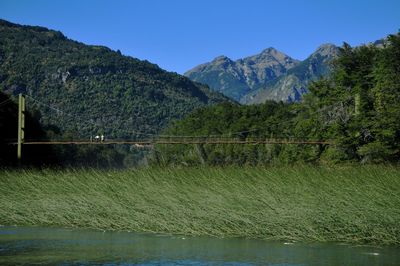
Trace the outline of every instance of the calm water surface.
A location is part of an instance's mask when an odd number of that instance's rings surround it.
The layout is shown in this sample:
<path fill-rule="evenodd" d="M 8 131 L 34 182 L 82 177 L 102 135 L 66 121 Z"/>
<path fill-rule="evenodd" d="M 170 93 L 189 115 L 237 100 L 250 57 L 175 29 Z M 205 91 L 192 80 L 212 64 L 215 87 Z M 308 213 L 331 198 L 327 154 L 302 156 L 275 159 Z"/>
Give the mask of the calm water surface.
<path fill-rule="evenodd" d="M 303 265 L 400 265 L 400 247 L 384 247 L 354 246 L 339 244 L 308 244 L 238 239 L 221 239 L 201 237 L 190 237 L 150 234 L 141 234 L 125 232 L 107 232 L 84 230 L 76 230 L 49 228 L 0 227 L 0 265 L 34 264 L 39 265 L 138 265 L 228 265 L 236 266 L 253 265 L 278 265 L 282 266 Z"/>

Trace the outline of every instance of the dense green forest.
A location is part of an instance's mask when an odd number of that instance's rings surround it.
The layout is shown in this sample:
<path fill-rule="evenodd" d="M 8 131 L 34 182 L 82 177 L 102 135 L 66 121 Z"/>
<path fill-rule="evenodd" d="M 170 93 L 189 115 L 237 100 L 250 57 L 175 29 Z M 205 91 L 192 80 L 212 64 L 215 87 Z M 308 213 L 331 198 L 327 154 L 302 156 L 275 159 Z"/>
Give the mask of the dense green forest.
<path fill-rule="evenodd" d="M 16 157 L 17 146 L 9 143 L 16 141 L 17 127 L 17 122 L 18 106 L 11 98 L 0 91 L 0 166 L 11 165 L 16 165 L 17 162 Z M 55 153 L 51 147 L 27 146 L 24 150 L 25 159 L 24 163 L 27 165 L 41 165 L 43 161 L 46 165 L 53 165 L 57 163 Z M 25 135 L 33 139 L 46 139 L 47 137 L 45 131 L 39 123 L 30 113 L 26 113 L 25 122 L 26 128 Z"/>
<path fill-rule="evenodd" d="M 163 133 L 169 135 L 206 136 L 215 135 L 242 139 L 263 138 L 317 140 L 332 140 L 335 145 L 231 145 L 205 145 L 198 147 L 184 145 L 178 146 L 157 145 L 154 156 L 156 162 L 164 164 L 178 164 L 191 165 L 201 163 L 200 156 L 207 163 L 213 165 L 237 164 L 262 165 L 267 164 L 305 162 L 318 163 L 359 162 L 363 163 L 399 162 L 400 152 L 400 34 L 388 36 L 382 47 L 367 45 L 353 48 L 346 43 L 341 47 L 339 57 L 334 61 L 332 75 L 315 82 L 310 86 L 310 92 L 301 103 L 289 104 L 270 102 L 258 105 L 245 106 L 227 103 L 198 110 L 172 125 Z"/>
<path fill-rule="evenodd" d="M 42 145 L 23 145 L 23 155 L 22 166 L 30 167 L 35 166 L 43 167 L 54 166 L 77 166 L 108 167 L 115 167 L 139 165 L 144 158 L 144 151 L 140 150 L 130 149 L 126 146 L 120 147 L 101 146 L 97 145 L 93 146 L 87 145 L 82 146 L 60 145 L 56 146 Z M 17 166 L 18 164 L 16 153 L 17 149 L 16 143 L 18 106 L 16 102 L 10 97 L 0 91 L 0 166 Z M 29 140 L 41 140 L 43 141 L 50 140 L 54 137 L 59 138 L 68 137 L 60 134 L 60 130 L 55 125 L 41 125 L 33 112 L 25 112 L 25 138 Z"/>
<path fill-rule="evenodd" d="M 181 118 L 197 108 L 229 100 L 221 94 L 211 92 L 207 86 L 193 82 L 183 76 L 163 70 L 156 65 L 149 62 L 122 55 L 119 51 L 113 51 L 107 47 L 83 44 L 69 39 L 60 32 L 41 27 L 17 25 L 0 19 L 0 91 L 11 97 L 15 101 L 17 93 L 26 94 L 27 111 L 40 125 L 45 134 L 27 135 L 27 139 L 42 140 L 46 139 L 77 140 L 89 140 L 91 136 L 103 134 L 109 139 L 142 139 L 155 134 L 167 126 L 170 121 Z M 114 147 L 65 147 L 54 147 L 58 160 L 68 164 L 88 164 L 93 166 L 130 165 L 138 163 L 143 157 L 143 153 L 128 146 Z M 7 154 L 7 148 L 0 152 L 3 161 L 14 161 Z M 10 126 L 15 131 L 7 138 L 16 141 L 16 127 Z M 47 156 L 40 158 L 44 163 L 48 162 Z M 9 110 L 4 110 L 6 114 L 15 115 Z"/>
<path fill-rule="evenodd" d="M 103 46 L 86 45 L 69 39 L 60 32 L 33 26 L 23 26 L 0 20 L 0 88 L 7 94 L 14 95 L 21 93 L 28 95 L 27 102 L 29 108 L 40 111 L 39 121 L 44 125 L 54 124 L 64 133 L 68 133 L 74 137 L 89 138 L 90 135 L 104 133 L 110 138 L 137 137 L 142 133 L 149 134 L 157 133 L 172 120 L 180 118 L 194 109 L 209 104 L 226 101 L 226 97 L 210 91 L 207 86 L 193 82 L 183 76 L 163 70 L 156 65 L 127 56 Z M 42 105 L 33 99 L 40 100 Z"/>
<path fill-rule="evenodd" d="M 329 140 L 335 145 L 279 145 L 156 145 L 153 150 L 128 146 L 81 146 L 25 147 L 23 160 L 29 164 L 86 165 L 100 167 L 119 166 L 133 166 L 150 162 L 163 165 L 196 165 L 202 163 L 213 165 L 237 164 L 258 165 L 304 162 L 309 163 L 325 163 L 358 162 L 364 163 L 399 162 L 400 155 L 400 34 L 389 35 L 381 46 L 368 45 L 352 48 L 345 42 L 332 66 L 333 74 L 312 83 L 309 88 L 310 92 L 300 103 L 267 102 L 257 105 L 243 106 L 209 90 L 206 86 L 192 82 L 183 76 L 165 71 L 151 63 L 122 55 L 105 47 L 87 45 L 70 40 L 61 33 L 40 27 L 22 26 L 0 20 L 0 74 L 1 102 L 8 101 L 6 105 L 0 107 L 0 165 L 15 164 L 15 147 L 6 143 L 16 140 L 16 113 L 15 96 L 19 93 L 27 94 L 27 126 L 26 139 L 37 140 L 58 139 L 65 140 L 88 139 L 95 134 L 105 134 L 107 139 L 141 139 L 163 135 L 237 138 L 241 140 L 252 139 L 267 139 Z"/>

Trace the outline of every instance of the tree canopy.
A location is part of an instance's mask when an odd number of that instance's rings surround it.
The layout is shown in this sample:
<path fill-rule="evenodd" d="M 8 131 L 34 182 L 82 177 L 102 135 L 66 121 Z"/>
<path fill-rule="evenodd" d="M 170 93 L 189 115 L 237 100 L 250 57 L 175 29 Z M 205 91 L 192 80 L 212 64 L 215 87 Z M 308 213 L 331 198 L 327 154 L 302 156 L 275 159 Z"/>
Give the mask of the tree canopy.
<path fill-rule="evenodd" d="M 296 162 L 314 162 L 327 163 L 350 162 L 372 163 L 383 162 L 399 162 L 400 154 L 400 34 L 387 36 L 381 47 L 370 44 L 353 48 L 345 43 L 340 49 L 339 56 L 334 62 L 332 75 L 312 83 L 309 93 L 301 103 L 291 104 L 268 102 L 259 105 L 243 106 L 232 104 L 223 104 L 197 110 L 186 118 L 174 124 L 164 133 L 182 135 L 204 135 L 208 136 L 218 134 L 225 136 L 247 139 L 252 138 L 290 138 L 308 140 L 332 140 L 336 145 L 292 145 L 238 146 L 205 145 L 204 149 L 207 155 L 207 162 L 211 164 L 227 164 L 231 163 L 248 164 L 262 164 Z M 157 158 L 163 158 L 163 162 L 169 164 L 190 163 L 195 164 L 200 163 L 195 148 L 159 146 Z M 186 152 L 179 153 L 178 149 Z"/>

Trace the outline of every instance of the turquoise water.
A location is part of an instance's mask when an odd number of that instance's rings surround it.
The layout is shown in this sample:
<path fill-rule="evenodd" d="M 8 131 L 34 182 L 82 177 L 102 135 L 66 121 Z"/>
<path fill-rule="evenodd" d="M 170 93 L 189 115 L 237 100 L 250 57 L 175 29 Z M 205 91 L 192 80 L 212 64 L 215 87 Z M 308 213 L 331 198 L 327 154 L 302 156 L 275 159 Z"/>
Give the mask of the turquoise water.
<path fill-rule="evenodd" d="M 282 266 L 303 265 L 400 265 L 400 247 L 390 247 L 352 246 L 351 245 L 318 243 L 308 244 L 241 239 L 221 239 L 205 237 L 190 237 L 153 234 L 141 234 L 125 232 L 107 232 L 88 230 L 76 230 L 52 228 L 22 227 L 0 227 L 0 265 L 32 264 L 45 265 L 174 265 L 230 265 L 234 266 L 255 265 L 278 265 Z"/>

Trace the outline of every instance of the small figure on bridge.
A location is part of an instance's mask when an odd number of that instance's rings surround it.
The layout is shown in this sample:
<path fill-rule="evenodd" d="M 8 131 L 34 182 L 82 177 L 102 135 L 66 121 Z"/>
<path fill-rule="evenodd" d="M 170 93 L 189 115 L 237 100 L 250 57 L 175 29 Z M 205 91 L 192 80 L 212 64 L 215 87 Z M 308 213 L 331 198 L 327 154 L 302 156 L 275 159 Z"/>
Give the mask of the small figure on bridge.
<path fill-rule="evenodd" d="M 105 141 L 105 137 L 102 133 L 101 137 L 100 141 L 101 139 L 101 142 L 103 142 Z"/>
<path fill-rule="evenodd" d="M 99 142 L 100 140 L 100 136 L 98 135 L 96 135 L 95 138 L 94 138 L 96 142 Z"/>

